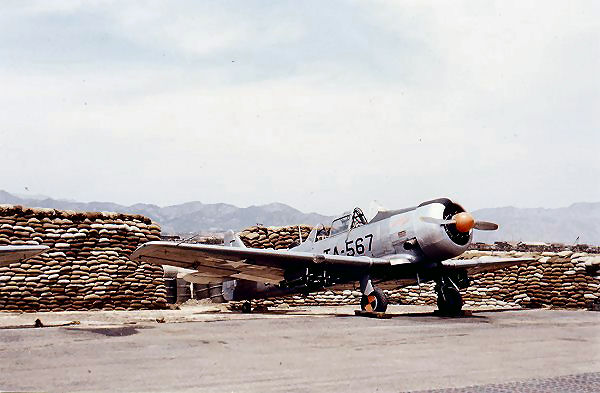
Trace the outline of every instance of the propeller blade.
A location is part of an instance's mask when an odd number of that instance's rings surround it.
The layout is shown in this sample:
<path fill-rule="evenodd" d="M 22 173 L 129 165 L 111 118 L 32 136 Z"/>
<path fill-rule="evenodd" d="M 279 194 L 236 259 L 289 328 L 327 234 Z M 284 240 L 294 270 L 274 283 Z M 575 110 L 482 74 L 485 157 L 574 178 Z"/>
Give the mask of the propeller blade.
<path fill-rule="evenodd" d="M 455 215 L 452 219 L 448 220 L 431 217 L 420 217 L 421 220 L 427 223 L 441 225 L 456 224 L 459 231 L 463 232 L 467 232 L 472 229 L 492 231 L 490 230 L 496 230 L 500 227 L 496 224 L 491 222 L 483 221 L 474 221 L 473 217 L 469 213 L 463 212 Z"/>
<path fill-rule="evenodd" d="M 421 220 L 427 223 L 435 224 L 440 225 L 454 224 L 457 222 L 454 220 L 449 220 L 439 219 L 431 217 L 420 217 Z"/>
<path fill-rule="evenodd" d="M 486 231 L 496 230 L 499 228 L 498 224 L 492 223 L 493 222 L 480 221 L 476 221 L 474 227 L 474 229 L 481 230 L 488 230 Z"/>
<path fill-rule="evenodd" d="M 462 212 L 455 215 L 449 220 L 442 219 L 438 219 L 431 217 L 420 217 L 425 222 L 441 225 L 445 225 L 452 224 L 456 225 L 456 229 L 460 232 L 468 232 L 475 227 L 475 221 L 471 214 L 466 212 Z"/>

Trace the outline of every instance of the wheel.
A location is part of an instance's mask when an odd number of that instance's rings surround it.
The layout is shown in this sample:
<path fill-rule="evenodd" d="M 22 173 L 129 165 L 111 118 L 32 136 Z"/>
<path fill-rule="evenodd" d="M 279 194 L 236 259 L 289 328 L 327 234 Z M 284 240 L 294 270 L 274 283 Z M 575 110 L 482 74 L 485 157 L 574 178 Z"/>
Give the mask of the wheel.
<path fill-rule="evenodd" d="M 451 316 L 456 316 L 460 315 L 463 303 L 461 294 L 457 289 L 452 286 L 443 286 L 440 291 L 438 291 L 437 305 L 439 310 L 442 315 Z"/>
<path fill-rule="evenodd" d="M 383 291 L 379 288 L 374 288 L 374 291 L 369 295 L 363 295 L 361 298 L 361 310 L 369 312 L 385 312 L 388 304 L 388 300 L 386 296 Z"/>
<path fill-rule="evenodd" d="M 252 312 L 251 303 L 247 301 L 243 303 L 241 307 L 241 312 L 244 313 L 250 313 Z"/>

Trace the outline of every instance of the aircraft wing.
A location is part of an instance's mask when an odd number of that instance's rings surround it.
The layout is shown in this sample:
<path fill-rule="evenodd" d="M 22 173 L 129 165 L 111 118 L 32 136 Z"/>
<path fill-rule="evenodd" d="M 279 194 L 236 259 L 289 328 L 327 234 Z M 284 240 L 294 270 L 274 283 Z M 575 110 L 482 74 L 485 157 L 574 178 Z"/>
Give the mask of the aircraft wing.
<path fill-rule="evenodd" d="M 532 258 L 505 258 L 490 256 L 485 256 L 466 260 L 447 260 L 442 262 L 443 266 L 450 269 L 466 269 L 471 274 L 475 273 L 491 271 L 519 264 L 536 261 Z"/>
<path fill-rule="evenodd" d="M 10 245 L 6 246 L 0 246 L 0 266 L 4 266 L 27 259 L 40 254 L 44 252 L 50 248 L 48 246 L 38 245 Z"/>
<path fill-rule="evenodd" d="M 324 264 L 359 268 L 366 268 L 378 264 L 391 265 L 392 261 L 378 258 L 362 257 L 354 257 L 283 250 L 261 249 L 198 244 L 190 244 L 159 241 L 154 241 L 143 244 L 131 255 L 131 259 L 159 265 L 169 265 L 198 271 L 193 274 L 194 282 L 206 282 L 223 281 L 227 279 L 243 279 L 252 281 L 276 283 L 284 279 L 283 272 L 288 269 L 300 269 L 312 264 Z"/>

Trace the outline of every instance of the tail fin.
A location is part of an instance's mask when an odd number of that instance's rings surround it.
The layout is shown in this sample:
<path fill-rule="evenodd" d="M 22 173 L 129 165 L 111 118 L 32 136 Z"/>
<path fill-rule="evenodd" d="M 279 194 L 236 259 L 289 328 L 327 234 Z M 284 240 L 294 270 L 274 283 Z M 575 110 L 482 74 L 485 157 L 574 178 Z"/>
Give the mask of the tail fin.
<path fill-rule="evenodd" d="M 309 234 L 309 235 L 305 241 L 305 242 L 309 242 L 312 243 L 316 242 L 317 233 L 319 228 L 318 227 L 314 227 Z"/>
<path fill-rule="evenodd" d="M 230 247 L 237 247 L 246 248 L 245 244 L 242 241 L 237 234 L 235 234 L 231 229 L 224 234 L 224 245 Z"/>

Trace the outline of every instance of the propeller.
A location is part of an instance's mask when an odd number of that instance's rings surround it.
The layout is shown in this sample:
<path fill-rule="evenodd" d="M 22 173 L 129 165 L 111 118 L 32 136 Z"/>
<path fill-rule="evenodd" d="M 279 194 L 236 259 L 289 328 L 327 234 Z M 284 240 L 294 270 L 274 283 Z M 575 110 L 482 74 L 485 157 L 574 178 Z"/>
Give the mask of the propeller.
<path fill-rule="evenodd" d="M 467 232 L 472 229 L 483 230 L 498 230 L 498 225 L 494 223 L 485 221 L 476 221 L 470 213 L 465 212 L 461 212 L 453 216 L 452 219 L 439 219 L 431 217 L 420 217 L 421 220 L 428 223 L 440 225 L 444 225 L 455 224 L 458 231 L 461 232 Z"/>

